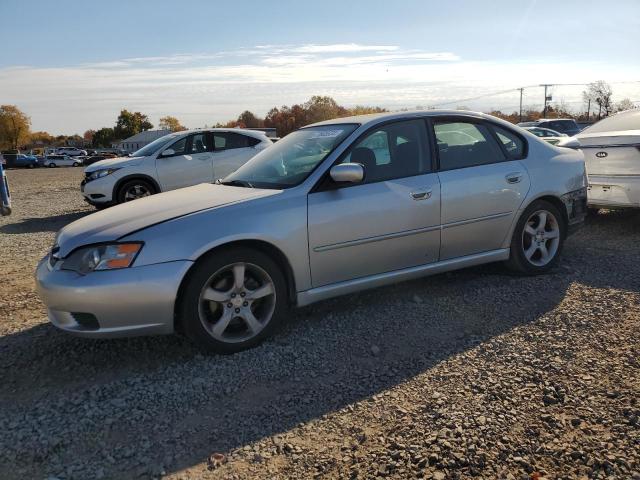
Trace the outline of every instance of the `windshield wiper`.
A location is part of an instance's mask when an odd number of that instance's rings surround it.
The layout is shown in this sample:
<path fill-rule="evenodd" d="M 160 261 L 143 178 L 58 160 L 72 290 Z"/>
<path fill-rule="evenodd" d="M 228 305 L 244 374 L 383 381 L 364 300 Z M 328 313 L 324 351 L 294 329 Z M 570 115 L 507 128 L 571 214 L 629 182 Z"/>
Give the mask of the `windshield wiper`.
<path fill-rule="evenodd" d="M 255 188 L 250 182 L 242 180 L 237 180 L 223 181 L 219 180 L 215 183 L 222 185 L 233 186 L 238 186 L 246 188 Z"/>

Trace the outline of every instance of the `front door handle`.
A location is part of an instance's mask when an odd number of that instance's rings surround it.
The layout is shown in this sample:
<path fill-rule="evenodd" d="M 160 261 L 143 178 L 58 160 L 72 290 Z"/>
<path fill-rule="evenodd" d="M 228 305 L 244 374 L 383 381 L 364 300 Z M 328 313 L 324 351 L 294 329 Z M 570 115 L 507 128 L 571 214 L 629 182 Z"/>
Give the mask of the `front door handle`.
<path fill-rule="evenodd" d="M 523 175 L 521 172 L 515 172 L 514 173 L 506 174 L 505 178 L 508 184 L 513 184 L 521 182 Z"/>
<path fill-rule="evenodd" d="M 429 199 L 431 197 L 432 191 L 430 190 L 423 190 L 425 191 L 421 191 L 411 192 L 410 196 L 411 195 L 412 199 L 416 200 L 416 201 Z"/>

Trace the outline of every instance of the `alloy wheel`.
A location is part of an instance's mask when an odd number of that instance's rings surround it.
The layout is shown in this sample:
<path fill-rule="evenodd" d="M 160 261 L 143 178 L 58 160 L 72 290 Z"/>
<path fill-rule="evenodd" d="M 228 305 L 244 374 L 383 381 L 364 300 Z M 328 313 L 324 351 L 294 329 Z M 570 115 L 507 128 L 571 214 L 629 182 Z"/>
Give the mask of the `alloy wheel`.
<path fill-rule="evenodd" d="M 522 237 L 522 247 L 525 258 L 533 265 L 541 267 L 550 263 L 554 258 L 558 250 L 560 243 L 560 226 L 554 214 L 546 210 L 538 210 L 531 215 L 525 224 Z"/>
<path fill-rule="evenodd" d="M 227 343 L 235 343 L 247 341 L 260 333 L 268 324 L 273 316 L 276 305 L 276 290 L 273 280 L 266 271 L 254 264 L 241 262 L 225 266 L 212 275 L 203 286 L 199 298 L 198 310 L 200 321 L 207 332 L 216 340 Z"/>
<path fill-rule="evenodd" d="M 126 202 L 152 195 L 151 192 L 145 185 L 138 184 L 134 184 L 129 187 L 126 191 L 124 195 L 124 201 Z"/>

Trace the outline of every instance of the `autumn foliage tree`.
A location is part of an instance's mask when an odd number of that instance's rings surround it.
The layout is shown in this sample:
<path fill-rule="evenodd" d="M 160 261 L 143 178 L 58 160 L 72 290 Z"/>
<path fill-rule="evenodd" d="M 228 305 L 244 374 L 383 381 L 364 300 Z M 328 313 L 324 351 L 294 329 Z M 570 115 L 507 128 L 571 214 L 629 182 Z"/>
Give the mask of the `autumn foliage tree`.
<path fill-rule="evenodd" d="M 172 132 L 185 131 L 187 128 L 183 126 L 177 118 L 172 116 L 167 115 L 167 116 L 160 118 L 159 128 L 165 130 L 169 130 Z"/>
<path fill-rule="evenodd" d="M 117 139 L 124 139 L 146 130 L 150 130 L 153 128 L 153 124 L 149 121 L 147 116 L 139 112 L 130 112 L 126 109 L 122 109 L 116 121 L 116 125 L 114 128 L 114 134 Z"/>
<path fill-rule="evenodd" d="M 2 105 L 0 108 L 0 148 L 8 148 L 16 150 L 22 145 L 28 142 L 30 134 L 31 119 L 14 105 Z"/>

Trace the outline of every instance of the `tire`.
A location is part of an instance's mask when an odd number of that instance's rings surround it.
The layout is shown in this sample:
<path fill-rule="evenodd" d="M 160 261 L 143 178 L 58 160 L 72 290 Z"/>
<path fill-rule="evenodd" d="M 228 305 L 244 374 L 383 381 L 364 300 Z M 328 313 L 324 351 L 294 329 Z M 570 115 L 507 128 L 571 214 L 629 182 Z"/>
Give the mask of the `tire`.
<path fill-rule="evenodd" d="M 189 339 L 205 351 L 225 354 L 229 354 L 255 347 L 277 330 L 288 307 L 286 281 L 281 269 L 270 257 L 261 252 L 243 247 L 219 249 L 201 259 L 190 273 L 182 290 L 177 313 L 179 325 Z M 256 298 L 251 300 L 252 292 L 256 292 Z M 245 319 L 249 313 L 251 321 Z M 244 265 L 242 271 L 237 267 Z"/>
<path fill-rule="evenodd" d="M 147 196 L 152 195 L 156 193 L 155 189 L 151 183 L 142 179 L 134 179 L 124 182 L 118 189 L 116 196 L 116 200 L 118 204 L 124 203 L 130 201 Z M 140 193 L 137 196 L 135 193 L 136 191 Z"/>
<path fill-rule="evenodd" d="M 31 169 L 35 168 L 35 165 L 32 163 L 31 162 L 28 166 L 29 169 Z"/>
<path fill-rule="evenodd" d="M 47 166 L 51 168 L 56 168 L 57 166 L 55 163 L 51 163 Z"/>
<path fill-rule="evenodd" d="M 73 162 L 72 166 L 74 167 L 78 167 L 79 165 L 79 163 L 77 162 Z"/>
<path fill-rule="evenodd" d="M 529 205 L 518 220 L 513 235 L 510 247 L 510 257 L 507 263 L 508 268 L 519 274 L 528 275 L 535 275 L 544 273 L 551 269 L 558 261 L 566 237 L 567 227 L 565 220 L 558 208 L 549 202 L 542 200 L 538 200 Z M 539 223 L 544 217 L 545 222 L 544 229 Z"/>

